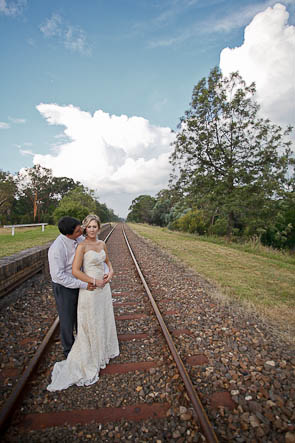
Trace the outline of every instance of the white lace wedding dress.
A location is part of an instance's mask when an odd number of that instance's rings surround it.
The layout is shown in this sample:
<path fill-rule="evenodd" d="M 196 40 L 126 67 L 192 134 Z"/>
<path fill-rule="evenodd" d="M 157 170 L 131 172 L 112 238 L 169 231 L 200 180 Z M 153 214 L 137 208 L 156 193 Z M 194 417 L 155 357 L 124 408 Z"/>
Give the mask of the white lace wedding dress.
<path fill-rule="evenodd" d="M 105 368 L 110 359 L 119 355 L 119 349 L 111 295 L 110 285 L 106 284 L 103 288 L 97 288 L 93 291 L 88 291 L 84 289 L 80 289 L 78 302 L 78 333 L 72 348 L 66 360 L 55 363 L 52 374 L 52 383 L 46 388 L 50 391 L 62 390 L 67 388 L 72 385 L 85 386 L 91 385 L 98 380 L 100 369 Z M 93 250 L 89 250 L 84 254 L 83 269 L 86 274 L 97 279 L 102 279 L 104 271 L 105 250 L 98 252 Z"/>

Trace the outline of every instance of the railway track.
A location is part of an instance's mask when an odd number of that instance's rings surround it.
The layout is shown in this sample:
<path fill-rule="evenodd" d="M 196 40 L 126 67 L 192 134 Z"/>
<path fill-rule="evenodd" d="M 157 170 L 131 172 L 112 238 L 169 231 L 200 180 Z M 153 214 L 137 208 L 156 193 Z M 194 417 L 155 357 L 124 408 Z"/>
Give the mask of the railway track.
<path fill-rule="evenodd" d="M 104 429 L 99 429 L 104 425 L 113 425 L 116 430 L 114 437 L 121 438 L 122 432 L 119 423 L 133 427 L 139 420 L 141 432 L 135 429 L 135 441 L 144 441 L 145 421 L 149 427 L 149 421 L 157 421 L 156 434 L 152 436 L 161 442 L 164 435 L 177 439 L 182 435 L 177 429 L 185 430 L 187 441 L 200 441 L 205 439 L 209 442 L 217 442 L 217 437 L 191 381 L 157 305 L 141 272 L 122 225 L 119 225 L 109 238 L 108 247 L 115 271 L 113 282 L 113 291 L 114 307 L 121 352 L 120 356 L 102 370 L 100 380 L 92 387 L 83 389 L 74 386 L 61 393 L 49 393 L 45 390 L 48 383 L 52 365 L 60 357 L 61 351 L 60 343 L 55 340 L 58 321 L 57 318 L 8 400 L 1 411 L 1 425 L 4 430 L 11 421 L 5 436 L 6 441 L 15 441 L 19 438 L 23 441 L 48 439 L 47 431 L 56 442 L 52 429 L 58 428 L 57 432 L 67 433 L 66 426 L 70 423 L 72 427 L 79 425 L 87 426 L 94 421 L 98 426 L 97 431 L 86 434 L 86 440 L 91 434 L 91 441 L 101 441 Z M 86 402 L 78 401 L 79 407 L 73 408 L 73 396 L 82 394 L 87 396 Z M 186 397 L 178 394 L 180 382 L 186 389 Z M 11 422 L 12 413 L 23 396 L 21 408 L 16 411 Z M 169 428 L 168 421 L 173 421 L 174 437 Z M 116 389 L 119 385 L 126 386 L 128 390 Z M 43 356 L 47 346 L 50 350 Z M 174 416 L 175 411 L 181 411 L 178 415 Z M 53 411 L 50 406 L 52 400 L 53 400 Z M 39 363 L 38 371 L 34 372 Z M 80 431 L 81 438 L 84 431 Z"/>
<path fill-rule="evenodd" d="M 57 329 L 58 324 L 55 320 L 56 314 L 55 303 L 51 288 L 51 283 L 47 274 L 32 275 L 26 271 L 27 280 L 19 279 L 16 293 L 11 293 L 11 287 L 7 288 L 5 295 L 1 297 L 0 349 L 1 354 L 0 377 L 0 388 L 2 395 L 0 401 L 0 408 L 2 408 L 12 391 L 20 380 L 22 374 L 25 372 L 38 349 L 51 325 L 55 322 L 55 330 Z M 112 229 L 111 224 L 106 224 L 100 235 L 103 240 Z M 4 422 L 3 414 L 0 419 L 0 423 Z M 43 261 L 40 266 L 40 269 L 45 267 Z"/>
<path fill-rule="evenodd" d="M 56 336 L 48 345 L 46 355 L 42 357 L 36 373 L 30 379 L 21 403 L 2 439 L 7 442 L 82 442 L 86 441 L 187 442 L 216 441 L 215 430 L 220 442 L 294 443 L 295 435 L 295 354 L 293 347 L 282 343 L 263 322 L 249 314 L 220 303 L 210 296 L 210 288 L 204 280 L 149 243 L 143 241 L 126 226 L 127 236 L 160 312 L 154 314 L 153 301 L 145 284 L 140 279 L 128 249 L 119 224 L 107 242 L 115 273 L 112 283 L 113 301 L 121 355 L 110 362 L 95 385 L 85 388 L 71 387 L 65 391 L 51 393 L 46 390 L 55 361 L 63 359 L 61 345 Z M 44 282 L 41 292 L 30 298 L 34 308 L 36 298 L 44 300 L 44 318 L 37 321 L 34 333 L 39 337 L 47 331 L 54 318 L 54 300 L 50 294 L 49 283 Z M 30 330 L 26 327 L 23 334 L 24 348 L 30 344 Z M 191 383 L 181 379 L 186 373 L 190 375 L 193 387 L 191 393 L 185 388 Z M 174 346 L 182 360 L 173 360 Z M 27 360 L 17 357 L 24 369 L 28 366 Z M 168 345 L 164 336 L 173 337 L 174 345 Z M 28 298 L 27 307 L 15 305 L 18 311 L 25 311 L 29 306 Z M 32 358 L 37 346 L 31 346 L 28 352 Z M 168 331 L 163 333 L 160 325 L 163 319 Z M 202 409 L 206 409 L 209 419 L 204 416 L 202 421 Z M 200 393 L 193 399 L 195 386 Z M 214 430 L 209 424 L 214 422 Z"/>

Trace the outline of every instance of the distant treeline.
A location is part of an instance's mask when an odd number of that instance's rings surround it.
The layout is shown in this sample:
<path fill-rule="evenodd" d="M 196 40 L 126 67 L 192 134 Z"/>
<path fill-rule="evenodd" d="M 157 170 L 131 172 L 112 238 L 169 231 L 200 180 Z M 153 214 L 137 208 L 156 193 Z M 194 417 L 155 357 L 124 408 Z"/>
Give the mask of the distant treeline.
<path fill-rule="evenodd" d="M 258 115 L 259 107 L 255 99 L 255 84 L 247 86 L 238 73 L 233 73 L 225 78 L 217 67 L 210 72 L 208 79 L 204 78 L 194 87 L 190 106 L 181 119 L 170 159 L 172 166 L 169 188 L 161 190 L 155 197 L 141 195 L 132 201 L 127 219 L 129 221 L 148 223 L 202 235 L 226 236 L 234 240 L 254 238 L 264 244 L 279 248 L 295 249 L 295 175 L 294 170 L 295 160 L 290 138 L 291 127 L 284 129 L 267 119 L 263 119 Z"/>
<path fill-rule="evenodd" d="M 93 213 L 98 214 L 102 222 L 116 221 L 120 218 L 114 214 L 113 210 L 109 208 L 95 197 L 94 191 L 89 189 L 78 182 L 66 177 L 54 177 L 51 169 L 45 168 L 39 165 L 36 165 L 31 168 L 23 170 L 14 176 L 8 172 L 0 170 L 0 224 L 21 224 L 42 222 L 46 222 L 52 224 L 56 223 L 60 217 L 67 215 L 75 217 L 81 220 L 89 213 Z"/>

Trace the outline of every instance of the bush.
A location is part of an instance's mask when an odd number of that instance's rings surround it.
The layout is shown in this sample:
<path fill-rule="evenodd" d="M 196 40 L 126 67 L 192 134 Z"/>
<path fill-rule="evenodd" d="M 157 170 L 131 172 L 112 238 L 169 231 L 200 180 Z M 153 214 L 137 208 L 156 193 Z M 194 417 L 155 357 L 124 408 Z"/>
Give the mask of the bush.
<path fill-rule="evenodd" d="M 222 218 L 218 218 L 215 222 L 214 225 L 211 225 L 208 230 L 209 235 L 225 236 L 227 233 L 227 229 L 228 223 L 226 219 Z"/>
<path fill-rule="evenodd" d="M 203 212 L 200 210 L 195 209 L 189 211 L 185 214 L 178 218 L 173 224 L 174 225 L 176 229 L 186 232 L 192 233 L 196 233 L 200 235 L 204 235 L 206 232 L 206 225 Z"/>

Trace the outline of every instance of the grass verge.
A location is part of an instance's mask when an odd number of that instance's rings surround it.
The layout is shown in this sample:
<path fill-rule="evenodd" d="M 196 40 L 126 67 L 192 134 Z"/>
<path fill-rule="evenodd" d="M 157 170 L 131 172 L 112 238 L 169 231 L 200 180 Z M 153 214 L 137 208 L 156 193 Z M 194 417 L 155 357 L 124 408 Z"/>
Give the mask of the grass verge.
<path fill-rule="evenodd" d="M 11 229 L 5 228 L 0 228 L 0 257 L 8 256 L 21 251 L 25 249 L 40 245 L 46 244 L 50 241 L 55 239 L 59 234 L 58 227 L 49 225 L 45 227 L 44 233 L 41 229 L 41 226 L 29 228 L 16 228 L 14 237 L 11 234 Z"/>
<path fill-rule="evenodd" d="M 295 335 L 295 258 L 266 248 L 264 249 L 247 246 L 234 244 L 229 244 L 207 240 L 191 234 L 170 231 L 166 228 L 155 227 L 141 224 L 130 224 L 131 228 L 140 235 L 152 241 L 172 255 L 176 257 L 220 289 L 225 299 L 240 302 L 249 309 L 253 309 L 267 320 L 271 320 L 291 337 Z"/>

